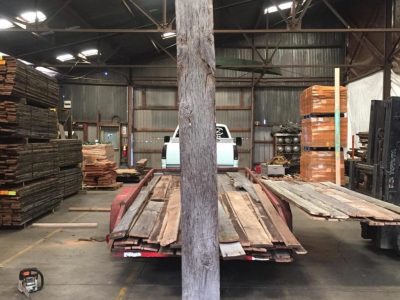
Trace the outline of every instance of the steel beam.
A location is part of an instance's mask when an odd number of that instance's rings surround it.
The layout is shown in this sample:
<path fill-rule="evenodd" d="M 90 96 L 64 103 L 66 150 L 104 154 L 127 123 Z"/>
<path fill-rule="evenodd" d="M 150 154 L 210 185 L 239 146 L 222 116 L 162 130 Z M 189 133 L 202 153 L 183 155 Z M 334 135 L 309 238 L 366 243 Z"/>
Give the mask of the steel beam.
<path fill-rule="evenodd" d="M 310 29 L 312 28 L 302 29 L 214 29 L 214 34 L 241 34 L 245 33 L 250 34 L 258 34 L 273 33 L 277 34 L 288 33 L 364 33 L 384 33 L 388 32 L 395 33 L 400 33 L 400 28 L 382 28 L 376 27 L 374 28 L 318 28 Z M 1 29 L 0 33 L 15 32 L 47 32 L 51 31 L 57 33 L 130 33 L 135 34 L 140 33 L 144 34 L 155 33 L 176 32 L 175 29 L 158 28 L 150 29 L 124 28 L 42 28 L 39 27 L 35 28 L 29 28 L 25 29 L 19 28 L 13 28 Z"/>
<path fill-rule="evenodd" d="M 229 65 L 227 64 L 222 67 L 231 68 L 244 68 L 249 69 L 260 68 L 264 67 L 267 69 L 272 67 L 277 68 L 342 68 L 351 67 L 355 68 L 359 67 L 363 68 L 368 67 L 383 67 L 383 64 L 355 64 L 351 65 L 347 64 L 304 64 L 292 65 L 282 64 L 278 65 L 264 66 L 259 64 L 255 65 Z M 168 68 L 176 68 L 176 65 L 167 64 L 163 65 L 129 64 L 93 64 L 89 65 L 85 64 L 39 64 L 35 66 L 62 68 L 72 68 L 70 67 L 79 68 L 127 68 L 125 69 L 134 68 L 161 68 L 159 69 Z"/>

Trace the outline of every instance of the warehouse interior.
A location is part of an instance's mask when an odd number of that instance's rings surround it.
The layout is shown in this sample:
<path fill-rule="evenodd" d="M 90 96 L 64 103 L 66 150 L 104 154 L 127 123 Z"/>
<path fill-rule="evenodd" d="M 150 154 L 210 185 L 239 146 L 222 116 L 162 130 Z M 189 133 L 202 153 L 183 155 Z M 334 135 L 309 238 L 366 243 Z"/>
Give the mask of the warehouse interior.
<path fill-rule="evenodd" d="M 0 299 L 191 299 L 398 299 L 400 295 L 399 259 L 400 247 L 400 2 L 396 0 L 179 0 L 55 0 L 0 0 Z"/>

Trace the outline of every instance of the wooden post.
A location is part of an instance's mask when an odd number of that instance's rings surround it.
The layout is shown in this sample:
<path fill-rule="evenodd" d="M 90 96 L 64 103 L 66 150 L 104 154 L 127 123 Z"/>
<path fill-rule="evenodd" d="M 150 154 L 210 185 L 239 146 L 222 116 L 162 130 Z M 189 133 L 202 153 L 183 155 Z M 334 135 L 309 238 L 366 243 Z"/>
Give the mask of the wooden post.
<path fill-rule="evenodd" d="M 220 289 L 218 227 L 218 206 L 216 152 L 215 85 L 215 55 L 213 29 L 213 6 L 211 0 L 176 0 L 177 50 L 177 65 L 179 104 L 180 147 L 182 216 L 181 221 L 182 247 L 182 299 L 204 299 L 211 300 L 220 298 Z"/>
<path fill-rule="evenodd" d="M 341 119 L 340 104 L 341 100 L 340 89 L 340 70 L 339 68 L 335 68 L 335 157 L 336 179 L 336 183 L 337 185 L 341 185 L 341 143 L 340 145 L 341 138 L 341 134 L 340 129 L 341 124 L 340 119 Z"/>

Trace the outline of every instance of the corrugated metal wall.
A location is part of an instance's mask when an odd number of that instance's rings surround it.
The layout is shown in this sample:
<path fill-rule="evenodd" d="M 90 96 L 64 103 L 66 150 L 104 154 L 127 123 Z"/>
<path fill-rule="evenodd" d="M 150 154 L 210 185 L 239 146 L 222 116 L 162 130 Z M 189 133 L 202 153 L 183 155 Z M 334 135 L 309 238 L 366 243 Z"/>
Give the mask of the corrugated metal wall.
<path fill-rule="evenodd" d="M 135 88 L 134 93 L 134 161 L 144 157 L 149 158 L 149 166 L 160 167 L 161 153 L 164 136 L 172 134 L 178 122 L 177 115 L 176 68 L 144 68 L 142 69 L 132 69 L 132 76 Z M 254 163 L 269 160 L 273 155 L 271 131 L 271 125 L 299 121 L 298 105 L 299 93 L 308 85 L 332 81 L 333 68 L 321 67 L 323 68 L 282 68 L 282 77 L 293 79 L 289 81 L 282 80 L 267 88 L 261 81 L 255 92 L 254 121 L 258 121 L 260 125 L 255 127 Z M 274 53 L 272 64 L 279 65 L 327 65 L 342 64 L 344 60 L 344 35 L 335 33 L 285 33 L 267 35 L 270 56 Z M 244 143 L 240 154 L 241 166 L 250 166 L 251 117 L 251 92 L 249 79 L 253 75 L 249 72 L 243 72 L 218 69 L 216 76 L 226 78 L 223 85 L 227 88 L 217 87 L 216 104 L 220 107 L 217 111 L 217 122 L 224 123 L 230 127 L 234 136 L 244 137 Z M 63 89 L 64 98 L 72 100 L 74 120 L 96 121 L 97 110 L 101 111 L 103 120 L 110 119 L 117 114 L 126 123 L 127 107 L 127 89 L 123 87 L 66 85 Z M 252 50 L 244 39 L 228 47 L 216 49 L 217 58 L 231 58 L 252 59 Z M 254 39 L 261 55 L 265 57 L 266 36 L 260 36 Z M 150 64 L 175 64 L 170 58 L 158 57 Z M 282 78 L 275 75 L 264 75 L 264 78 Z M 237 82 L 244 77 L 248 82 Z M 236 81 L 230 81 L 228 77 L 235 77 Z M 254 54 L 255 61 L 261 59 Z M 237 108 L 222 109 L 227 106 Z M 167 89 L 166 85 L 172 85 Z"/>
<path fill-rule="evenodd" d="M 101 112 L 101 119 L 104 121 L 111 121 L 113 117 L 118 116 L 121 122 L 127 122 L 127 87 L 119 86 L 82 85 L 61 85 L 61 93 L 64 100 L 72 100 L 72 115 L 74 121 L 96 122 L 97 118 L 97 112 Z"/>
<path fill-rule="evenodd" d="M 133 142 L 134 156 L 134 162 L 144 157 L 149 159 L 148 165 L 157 168 L 161 168 L 161 151 L 163 144 L 163 139 L 166 135 L 171 136 L 178 123 L 177 98 L 177 93 L 176 88 L 140 88 L 134 90 L 134 138 Z M 227 124 L 231 130 L 234 137 L 239 136 L 243 138 L 243 145 L 240 150 L 240 166 L 248 166 L 250 163 L 250 125 L 251 120 L 250 99 L 251 98 L 250 89 L 237 89 L 228 88 L 224 89 L 217 89 L 216 98 L 217 111 L 216 115 L 218 123 Z"/>

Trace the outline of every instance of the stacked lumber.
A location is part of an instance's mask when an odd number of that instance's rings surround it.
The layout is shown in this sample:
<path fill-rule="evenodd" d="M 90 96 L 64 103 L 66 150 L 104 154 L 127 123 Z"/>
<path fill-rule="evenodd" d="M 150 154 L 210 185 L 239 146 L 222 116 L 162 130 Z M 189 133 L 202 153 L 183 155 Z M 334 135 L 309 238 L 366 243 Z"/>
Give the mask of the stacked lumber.
<path fill-rule="evenodd" d="M 116 180 L 117 176 L 116 169 L 117 169 L 116 164 L 113 160 L 114 154 L 113 146 L 110 144 L 100 144 L 96 145 L 84 145 L 82 150 L 84 159 L 83 167 L 84 177 L 84 184 L 90 187 L 97 186 L 111 186 L 116 184 Z"/>
<path fill-rule="evenodd" d="M 57 148 L 53 143 L 32 143 L 30 144 L 0 144 L 0 186 L 6 184 L 13 185 L 51 176 L 56 176 L 58 173 Z"/>
<path fill-rule="evenodd" d="M 300 99 L 300 113 L 302 116 L 326 114 L 332 114 L 335 110 L 335 90 L 334 86 L 320 86 L 316 85 L 308 88 L 302 92 Z M 347 113 L 347 87 L 340 87 L 340 113 Z"/>
<path fill-rule="evenodd" d="M 236 176 L 230 175 L 240 186 L 240 190 L 236 189 L 227 175 L 218 175 L 219 196 L 218 209 L 220 254 L 223 259 L 255 259 L 282 262 L 288 262 L 292 261 L 294 253 L 303 254 L 307 253 L 294 236 L 258 184 L 253 184 L 249 181 L 245 184 L 240 176 Z M 112 251 L 116 254 L 134 257 L 155 255 L 180 256 L 182 244 L 180 230 L 181 206 L 179 177 L 168 175 L 155 175 L 151 181 L 141 191 L 111 234 Z"/>
<path fill-rule="evenodd" d="M 57 191 L 57 177 L 52 177 L 33 182 L 16 188 L 9 188 L 0 190 L 0 226 L 20 226 L 42 215 L 46 212 L 52 210 L 58 206 L 61 200 L 61 196 Z"/>
<path fill-rule="evenodd" d="M 74 167 L 82 162 L 83 158 L 82 153 L 82 143 L 80 140 L 72 139 L 55 139 L 50 142 L 55 144 L 57 148 L 58 158 L 59 167 L 65 167 L 72 166 Z"/>
<path fill-rule="evenodd" d="M 335 122 L 333 117 L 310 117 L 312 118 L 302 119 L 302 138 L 301 142 L 304 147 L 317 148 L 330 148 L 335 147 Z M 341 118 L 340 131 L 341 147 L 347 147 L 347 137 L 348 121 L 347 117 L 345 118 Z"/>
<path fill-rule="evenodd" d="M 116 183 L 117 174 L 115 173 L 116 167 L 116 163 L 109 161 L 95 161 L 93 162 L 85 162 L 83 167 L 84 177 L 84 184 L 88 186 L 110 186 Z"/>
<path fill-rule="evenodd" d="M 44 108 L 40 108 L 16 102 L 4 100 L 0 100 L 0 133 L 2 137 L 44 139 L 51 139 L 57 137 L 57 116 L 56 111 Z"/>
<path fill-rule="evenodd" d="M 138 174 L 143 174 L 145 172 L 146 164 L 147 166 L 148 159 L 140 159 L 140 160 L 136 162 L 136 170 L 140 173 Z"/>
<path fill-rule="evenodd" d="M 82 173 L 81 168 L 77 167 L 71 167 L 67 168 L 64 168 L 60 169 L 60 171 L 58 175 L 58 184 L 61 197 L 65 198 L 74 194 L 78 193 L 82 186 Z"/>
<path fill-rule="evenodd" d="M 0 64 L 0 96 L 11 96 L 19 98 L 25 98 L 30 102 L 45 107 L 58 107 L 59 87 L 56 80 L 17 60 L 17 59 L 8 56 L 3 58 L 6 63 Z"/>
<path fill-rule="evenodd" d="M 279 197 L 297 206 L 313 218 L 321 220 L 358 221 L 365 223 L 372 226 L 378 226 L 391 225 L 396 226 L 400 224 L 400 207 L 396 205 L 373 198 L 347 189 L 329 182 L 317 183 L 309 183 L 298 181 L 280 181 L 262 180 L 263 184 L 275 194 Z"/>
<path fill-rule="evenodd" d="M 111 144 L 96 144 L 94 145 L 83 145 L 82 151 L 84 158 L 85 161 L 94 161 L 99 160 L 97 161 L 105 160 L 114 161 L 114 152 L 113 145 Z"/>
<path fill-rule="evenodd" d="M 335 151 L 304 151 L 300 159 L 300 177 L 304 180 L 312 182 L 321 182 L 328 181 L 335 182 L 336 179 L 335 174 Z M 346 183 L 345 182 L 345 176 L 344 163 L 343 152 L 341 158 L 341 176 L 342 184 Z"/>
<path fill-rule="evenodd" d="M 330 181 L 335 182 L 336 178 L 335 174 L 336 170 L 335 165 L 335 154 L 334 150 L 335 144 L 335 88 L 332 86 L 312 86 L 301 93 L 300 106 L 300 111 L 302 118 L 302 133 L 301 140 L 303 149 L 302 149 L 300 161 L 300 173 L 303 180 L 310 181 Z M 347 127 L 348 119 L 344 115 L 347 111 L 347 89 L 341 86 L 340 93 L 340 112 L 341 114 L 340 127 L 341 134 L 340 139 L 341 147 L 347 147 Z M 343 152 L 341 152 L 341 160 L 344 160 Z M 342 180 L 344 180 L 344 171 L 342 171 Z"/>

